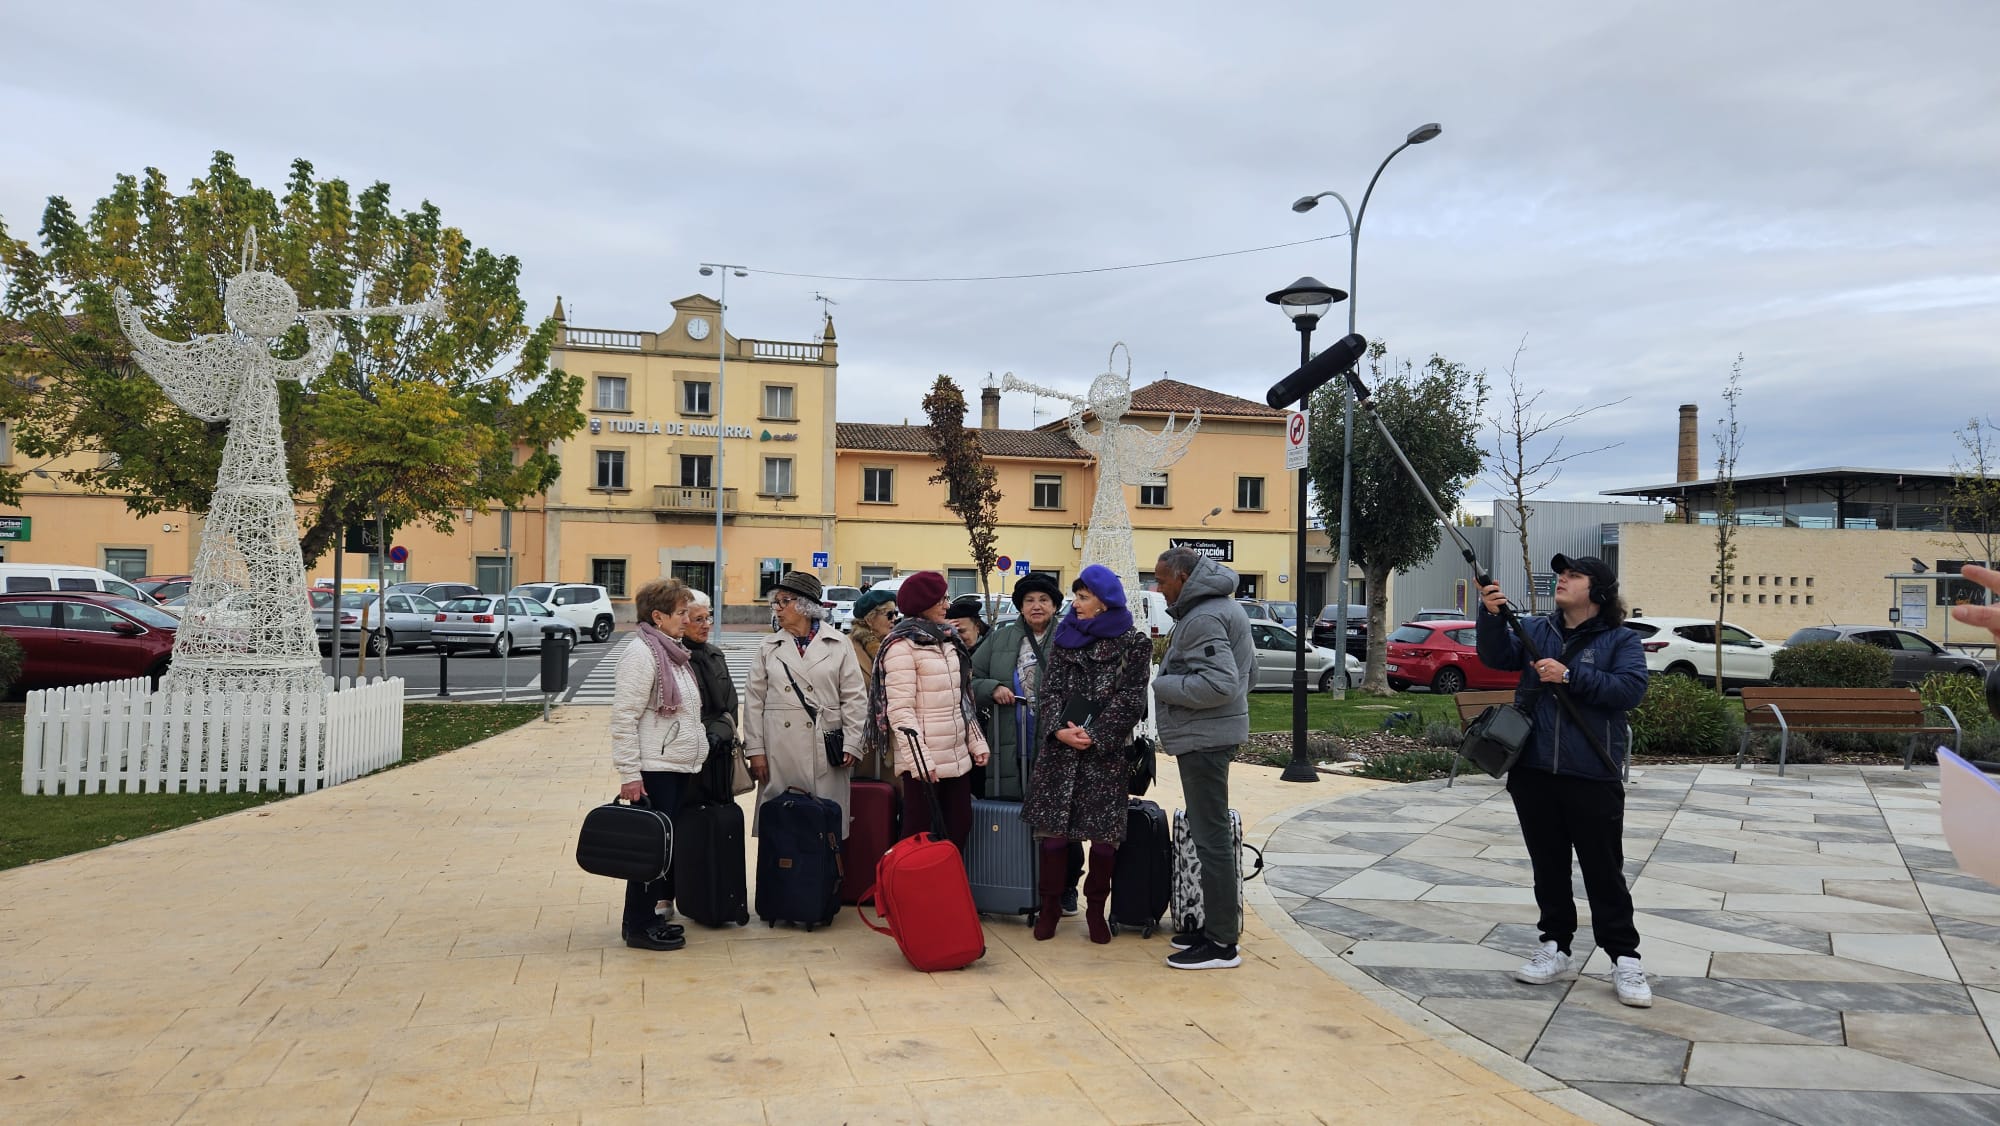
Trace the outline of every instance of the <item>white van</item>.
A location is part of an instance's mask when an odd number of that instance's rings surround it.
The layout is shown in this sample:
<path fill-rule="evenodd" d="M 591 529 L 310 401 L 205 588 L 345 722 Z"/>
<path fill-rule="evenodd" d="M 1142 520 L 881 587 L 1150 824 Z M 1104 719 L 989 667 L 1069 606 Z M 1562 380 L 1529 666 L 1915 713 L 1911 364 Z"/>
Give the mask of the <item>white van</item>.
<path fill-rule="evenodd" d="M 109 571 L 87 566 L 55 564 L 0 563 L 0 593 L 36 593 L 52 591 L 98 591 L 123 596 L 151 606 L 158 604 L 130 583 Z"/>

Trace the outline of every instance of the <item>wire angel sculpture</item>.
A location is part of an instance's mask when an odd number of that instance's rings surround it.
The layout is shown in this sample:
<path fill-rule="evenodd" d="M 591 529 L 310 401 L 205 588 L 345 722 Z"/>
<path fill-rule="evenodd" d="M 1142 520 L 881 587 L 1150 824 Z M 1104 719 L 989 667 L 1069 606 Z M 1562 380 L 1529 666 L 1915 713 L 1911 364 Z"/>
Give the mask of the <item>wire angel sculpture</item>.
<path fill-rule="evenodd" d="M 1071 403 L 1067 424 L 1072 439 L 1099 462 L 1095 492 L 1082 555 L 1082 566 L 1102 563 L 1120 575 L 1129 590 L 1138 590 L 1141 571 L 1134 546 L 1132 527 L 1124 487 L 1165 484 L 1164 471 L 1185 456 L 1201 423 L 1198 408 L 1185 426 L 1175 430 L 1176 416 L 1170 412 L 1163 429 L 1157 433 L 1120 421 L 1131 406 L 1131 354 L 1128 346 L 1118 341 L 1111 350 L 1106 372 L 1095 377 L 1084 399 L 1005 374 L 1002 385 L 1008 390 L 1024 390 Z M 1126 350 L 1125 374 L 1115 372 L 1118 350 Z M 1086 412 L 1097 422 L 1093 433 L 1086 421 Z"/>
<path fill-rule="evenodd" d="M 253 268 L 258 253 L 254 228 L 245 238 L 240 271 L 225 283 L 224 312 L 234 331 L 175 342 L 153 335 L 122 286 L 113 293 L 118 318 L 136 361 L 180 408 L 205 421 L 229 420 L 228 434 L 168 672 L 161 685 L 162 692 L 326 692 L 299 540 L 297 518 L 280 425 L 277 380 L 309 381 L 324 370 L 339 344 L 334 318 L 384 316 L 438 317 L 441 302 L 349 310 L 300 310 L 295 292 L 276 274 Z M 271 354 L 272 345 L 303 316 L 309 344 L 304 355 L 287 361 Z"/>

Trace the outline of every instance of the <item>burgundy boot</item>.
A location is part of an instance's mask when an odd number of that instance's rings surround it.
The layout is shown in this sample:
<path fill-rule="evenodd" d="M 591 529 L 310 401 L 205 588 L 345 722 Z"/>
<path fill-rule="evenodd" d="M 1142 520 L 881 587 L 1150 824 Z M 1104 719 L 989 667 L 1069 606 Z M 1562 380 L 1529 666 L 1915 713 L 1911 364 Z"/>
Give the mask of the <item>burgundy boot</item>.
<path fill-rule="evenodd" d="M 1046 941 L 1053 937 L 1062 916 L 1061 897 L 1067 882 L 1067 856 L 1068 842 L 1067 838 L 1049 837 L 1040 842 L 1038 857 L 1038 884 L 1039 906 L 1033 933 L 1036 940 Z"/>
<path fill-rule="evenodd" d="M 1116 851 L 1111 845 L 1094 842 L 1090 845 L 1087 873 L 1083 889 L 1086 902 L 1086 920 L 1091 942 L 1101 944 L 1110 943 L 1111 933 L 1105 915 Z"/>

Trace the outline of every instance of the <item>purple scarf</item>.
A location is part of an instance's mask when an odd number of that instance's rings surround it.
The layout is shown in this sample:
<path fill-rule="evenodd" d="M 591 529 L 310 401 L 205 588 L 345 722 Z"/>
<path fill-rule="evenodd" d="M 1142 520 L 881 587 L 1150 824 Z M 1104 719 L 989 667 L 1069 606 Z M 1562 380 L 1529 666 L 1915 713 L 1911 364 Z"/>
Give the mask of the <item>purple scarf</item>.
<path fill-rule="evenodd" d="M 1119 637 L 1133 630 L 1133 619 L 1129 609 L 1121 606 L 1107 608 L 1094 617 L 1086 619 L 1078 617 L 1073 608 L 1063 616 L 1054 633 L 1054 645 L 1066 649 L 1079 649 L 1096 640 Z"/>
<path fill-rule="evenodd" d="M 638 635 L 654 657 L 657 674 L 658 713 L 664 717 L 679 710 L 682 702 L 680 688 L 669 667 L 688 668 L 690 663 L 690 655 L 681 643 L 648 623 L 640 623 L 637 628 Z"/>

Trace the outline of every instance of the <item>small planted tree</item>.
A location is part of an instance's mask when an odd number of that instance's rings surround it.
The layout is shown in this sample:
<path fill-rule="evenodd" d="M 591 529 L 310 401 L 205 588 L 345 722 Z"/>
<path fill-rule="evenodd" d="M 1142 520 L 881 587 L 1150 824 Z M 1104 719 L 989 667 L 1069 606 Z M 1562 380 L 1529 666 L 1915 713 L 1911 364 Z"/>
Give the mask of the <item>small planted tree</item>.
<path fill-rule="evenodd" d="M 1530 500 L 1558 480 L 1566 463 L 1574 459 L 1613 448 L 1621 443 L 1610 443 L 1586 449 L 1564 449 L 1566 437 L 1560 432 L 1594 412 L 1626 402 L 1625 398 L 1555 414 L 1538 408 L 1543 392 L 1525 390 L 1517 375 L 1518 362 L 1525 345 L 1525 336 L 1509 364 L 1506 399 L 1487 420 L 1495 431 L 1495 443 L 1487 462 L 1486 477 L 1510 502 L 1525 575 L 1534 573 L 1527 528 L 1534 511 Z M 1530 613 L 1539 611 L 1537 591 L 1532 582 L 1526 591 Z"/>
<path fill-rule="evenodd" d="M 1996 435 L 1994 422 L 1973 417 L 1954 434 L 1960 448 L 1952 465 L 1954 479 L 1948 504 L 1950 523 L 1956 534 L 1952 544 L 1962 558 L 1974 559 L 1990 567 L 2000 551 L 2000 474 L 2000 435 Z M 1963 592 L 1982 602 L 1991 601 L 1988 592 L 1976 584 L 1953 579 L 1954 596 Z"/>
<path fill-rule="evenodd" d="M 1741 377 L 1743 358 L 1740 352 L 1732 367 L 1723 392 L 1725 407 L 1715 433 L 1717 448 L 1717 481 L 1715 602 L 1716 610 L 1714 688 L 1717 693 L 1723 692 L 1723 660 L 1722 625 L 1736 558 L 1736 505 L 1734 493 L 1734 471 L 1740 451 L 1741 440 L 1736 408 L 1741 394 Z"/>
<path fill-rule="evenodd" d="M 947 485 L 947 508 L 960 518 L 966 528 L 972 561 L 978 573 L 982 601 L 990 604 L 991 575 L 997 563 L 998 505 L 1002 495 L 997 483 L 997 470 L 985 461 L 975 433 L 964 426 L 967 403 L 963 392 L 950 377 L 940 374 L 921 403 L 928 419 L 926 430 L 938 468 L 928 481 Z"/>

